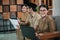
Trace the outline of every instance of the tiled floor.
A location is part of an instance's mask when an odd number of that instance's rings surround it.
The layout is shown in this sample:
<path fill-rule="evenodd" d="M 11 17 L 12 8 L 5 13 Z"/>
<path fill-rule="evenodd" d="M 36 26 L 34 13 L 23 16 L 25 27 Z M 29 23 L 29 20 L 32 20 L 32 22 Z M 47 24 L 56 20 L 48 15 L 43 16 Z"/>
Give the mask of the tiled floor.
<path fill-rule="evenodd" d="M 0 40 L 17 40 L 16 33 L 9 33 L 7 34 L 0 34 Z"/>
<path fill-rule="evenodd" d="M 23 40 L 23 37 L 21 32 L 21 30 L 19 35 L 21 36 L 17 37 L 16 32 L 10 32 L 4 33 L 0 33 L 0 40 L 19 40 Z M 26 40 L 28 40 L 27 38 Z M 18 38 L 19 38 L 20 39 L 18 39 Z"/>
<path fill-rule="evenodd" d="M 5 32 L 1 33 L 0 31 L 0 40 L 18 40 L 19 37 L 19 40 L 23 40 L 23 37 L 21 31 L 17 31 L 21 34 L 17 35 L 19 36 L 17 39 L 16 31 L 12 32 L 7 32 L 3 33 Z"/>

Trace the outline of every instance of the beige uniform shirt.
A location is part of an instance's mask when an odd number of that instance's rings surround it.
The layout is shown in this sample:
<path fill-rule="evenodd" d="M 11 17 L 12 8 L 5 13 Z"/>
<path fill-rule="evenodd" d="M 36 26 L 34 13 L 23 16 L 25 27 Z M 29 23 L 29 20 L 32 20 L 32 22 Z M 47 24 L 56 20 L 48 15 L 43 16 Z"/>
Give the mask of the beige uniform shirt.
<path fill-rule="evenodd" d="M 39 19 L 41 18 L 39 14 L 35 12 L 34 16 L 32 17 L 30 14 L 26 21 L 27 22 L 29 22 L 31 27 L 33 27 L 37 25 L 38 25 Z"/>
<path fill-rule="evenodd" d="M 18 21 L 22 21 L 21 20 L 25 22 L 27 18 L 29 15 L 29 13 L 28 12 L 24 13 L 21 12 L 20 15 L 19 19 L 20 18 L 22 19 L 19 20 L 18 18 Z M 18 40 L 23 40 L 24 37 L 23 36 L 21 31 L 17 30 L 16 32 Z M 29 40 L 27 38 L 24 39 Z"/>
<path fill-rule="evenodd" d="M 46 16 L 44 21 L 42 17 L 39 21 L 39 27 L 37 29 L 37 33 L 41 33 L 44 32 L 42 33 L 47 32 L 51 32 L 55 31 L 55 22 L 52 17 L 48 16 Z"/>
<path fill-rule="evenodd" d="M 29 14 L 28 12 L 24 13 L 21 13 L 21 17 L 20 17 L 22 21 L 26 21 L 27 18 Z"/>

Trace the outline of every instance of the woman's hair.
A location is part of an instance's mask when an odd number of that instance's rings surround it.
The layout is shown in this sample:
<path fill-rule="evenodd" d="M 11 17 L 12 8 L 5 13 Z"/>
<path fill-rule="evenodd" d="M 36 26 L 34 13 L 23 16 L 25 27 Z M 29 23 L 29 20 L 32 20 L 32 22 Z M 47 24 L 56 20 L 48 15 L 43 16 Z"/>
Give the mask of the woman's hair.
<path fill-rule="evenodd" d="M 41 7 L 44 7 L 48 10 L 49 9 L 47 5 L 42 4 L 42 5 L 39 6 L 39 10 Z"/>
<path fill-rule="evenodd" d="M 29 5 L 23 4 L 22 7 L 24 6 L 27 7 Z"/>

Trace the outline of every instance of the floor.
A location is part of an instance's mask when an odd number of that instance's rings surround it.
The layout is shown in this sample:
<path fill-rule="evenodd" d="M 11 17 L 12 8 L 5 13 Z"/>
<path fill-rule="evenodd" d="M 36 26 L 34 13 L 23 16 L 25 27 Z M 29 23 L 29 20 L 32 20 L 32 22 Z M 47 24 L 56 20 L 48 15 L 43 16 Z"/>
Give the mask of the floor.
<path fill-rule="evenodd" d="M 17 40 L 16 33 L 7 33 L 5 34 L 0 34 L 0 40 Z"/>
<path fill-rule="evenodd" d="M 0 33 L 0 40 L 18 40 L 16 33 L 17 32 L 9 32 L 5 33 Z M 22 40 L 22 36 L 20 31 L 20 39 L 19 40 L 21 40 Z"/>

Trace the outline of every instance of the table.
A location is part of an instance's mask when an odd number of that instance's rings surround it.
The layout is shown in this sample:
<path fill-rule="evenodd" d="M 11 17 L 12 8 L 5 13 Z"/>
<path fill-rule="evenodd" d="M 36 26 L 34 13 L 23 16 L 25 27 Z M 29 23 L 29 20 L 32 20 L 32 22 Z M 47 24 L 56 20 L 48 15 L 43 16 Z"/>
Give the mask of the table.
<path fill-rule="evenodd" d="M 51 38 L 60 37 L 60 32 L 49 32 L 47 33 L 39 34 L 40 40 L 47 40 Z"/>

